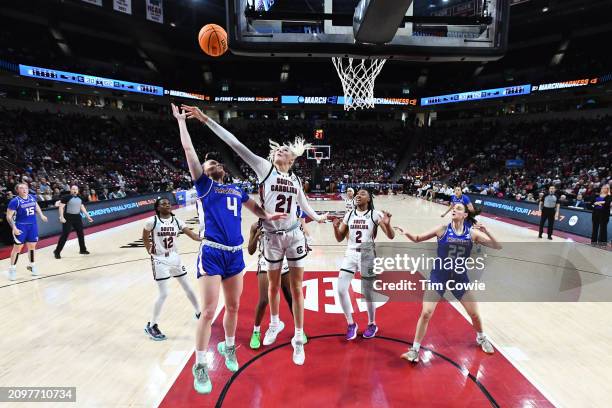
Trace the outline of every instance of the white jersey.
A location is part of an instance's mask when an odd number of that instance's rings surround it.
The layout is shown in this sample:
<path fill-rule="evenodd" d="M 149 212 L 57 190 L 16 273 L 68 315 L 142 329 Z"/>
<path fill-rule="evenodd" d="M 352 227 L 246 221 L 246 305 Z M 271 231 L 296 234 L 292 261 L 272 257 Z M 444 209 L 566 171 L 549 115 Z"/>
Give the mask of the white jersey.
<path fill-rule="evenodd" d="M 345 201 L 345 207 L 347 214 L 355 208 L 354 202 L 354 198 L 352 199 L 346 198 Z"/>
<path fill-rule="evenodd" d="M 353 211 L 349 212 L 344 216 L 343 223 L 347 225 L 349 230 L 348 237 L 348 250 L 365 249 L 373 249 L 378 225 L 383 216 L 380 212 L 367 210 L 364 212 L 354 209 Z"/>
<path fill-rule="evenodd" d="M 202 200 L 197 199 L 199 200 L 196 200 L 196 209 L 198 217 L 199 225 L 199 235 L 202 239 L 204 237 L 205 227 L 204 211 L 202 203 Z"/>
<path fill-rule="evenodd" d="M 185 223 L 181 220 L 173 216 L 169 218 L 163 219 L 155 215 L 146 222 L 144 227 L 147 231 L 151 231 L 151 235 L 152 246 L 151 253 L 155 256 L 163 256 L 178 255 L 178 250 L 176 241 L 179 234 L 185 227 Z"/>
<path fill-rule="evenodd" d="M 260 183 L 259 192 L 263 208 L 269 213 L 280 212 L 289 214 L 285 220 L 267 221 L 263 221 L 263 227 L 264 231 L 268 231 L 287 230 L 299 223 L 298 202 L 298 196 L 302 188 L 300 178 L 292 172 L 284 175 L 273 166 L 268 176 Z"/>

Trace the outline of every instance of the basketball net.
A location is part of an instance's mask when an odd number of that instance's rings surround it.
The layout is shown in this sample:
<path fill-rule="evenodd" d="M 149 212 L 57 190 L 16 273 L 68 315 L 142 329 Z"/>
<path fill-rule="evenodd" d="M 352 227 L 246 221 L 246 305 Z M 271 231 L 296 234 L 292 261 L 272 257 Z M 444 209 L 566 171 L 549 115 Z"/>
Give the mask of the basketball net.
<path fill-rule="evenodd" d="M 374 89 L 375 81 L 387 59 L 359 59 L 348 57 L 332 57 L 332 61 L 341 80 L 344 93 L 344 110 L 374 108 Z"/>

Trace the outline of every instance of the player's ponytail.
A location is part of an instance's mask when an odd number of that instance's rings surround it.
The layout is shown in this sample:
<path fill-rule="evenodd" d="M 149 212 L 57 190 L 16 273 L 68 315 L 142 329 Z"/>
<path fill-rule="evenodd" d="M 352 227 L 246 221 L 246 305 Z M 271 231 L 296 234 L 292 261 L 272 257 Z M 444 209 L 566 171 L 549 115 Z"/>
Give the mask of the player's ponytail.
<path fill-rule="evenodd" d="M 472 225 L 476 224 L 477 223 L 476 216 L 477 216 L 483 211 L 479 208 L 474 208 L 474 211 L 471 211 L 466 208 L 466 211 L 468 215 L 466 219 L 466 221 L 468 221 L 472 223 Z"/>

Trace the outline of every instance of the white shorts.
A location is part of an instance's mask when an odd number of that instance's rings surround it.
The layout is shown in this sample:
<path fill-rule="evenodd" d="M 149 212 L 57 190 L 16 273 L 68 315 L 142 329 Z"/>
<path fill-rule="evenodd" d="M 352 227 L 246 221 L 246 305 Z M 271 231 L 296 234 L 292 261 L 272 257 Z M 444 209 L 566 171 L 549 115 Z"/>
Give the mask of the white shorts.
<path fill-rule="evenodd" d="M 258 260 L 258 265 L 257 274 L 262 273 L 267 273 L 268 267 L 268 263 L 260 253 Z M 281 271 L 281 275 L 284 275 L 289 272 L 289 266 L 286 259 L 285 259 L 282 264 Z"/>
<path fill-rule="evenodd" d="M 373 266 L 375 257 L 375 253 L 373 250 L 369 250 L 360 252 L 352 249 L 347 249 L 340 270 L 351 273 L 360 272 L 362 277 L 372 277 L 376 276 Z"/>
<path fill-rule="evenodd" d="M 304 267 L 306 257 L 308 253 L 306 239 L 304 233 L 301 228 L 297 228 L 284 234 L 263 233 L 263 255 L 268 264 L 268 270 L 278 269 L 279 265 L 285 258 L 289 267 Z"/>
<path fill-rule="evenodd" d="M 187 274 L 187 269 L 180 261 L 178 254 L 174 255 L 172 253 L 169 257 L 161 256 L 151 256 L 151 261 L 154 280 L 159 281 L 168 279 L 172 277 L 178 278 Z"/>

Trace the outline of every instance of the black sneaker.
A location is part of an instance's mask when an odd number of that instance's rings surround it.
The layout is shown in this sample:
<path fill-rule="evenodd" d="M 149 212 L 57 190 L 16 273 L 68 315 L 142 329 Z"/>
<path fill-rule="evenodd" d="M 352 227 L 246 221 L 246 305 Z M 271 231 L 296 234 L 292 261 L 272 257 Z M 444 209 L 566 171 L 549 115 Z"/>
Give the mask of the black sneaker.
<path fill-rule="evenodd" d="M 151 329 L 155 331 L 159 340 L 163 340 L 167 338 L 166 337 L 159 329 L 157 324 L 156 324 L 152 326 L 151 325 Z"/>
<path fill-rule="evenodd" d="M 89 255 L 90 253 L 89 251 L 85 250 L 84 251 L 80 251 L 79 254 Z"/>
<path fill-rule="evenodd" d="M 147 325 L 144 330 L 147 335 L 153 340 L 158 341 L 163 340 L 159 335 L 157 330 L 156 329 L 157 325 L 151 326 L 149 321 Z"/>
<path fill-rule="evenodd" d="M 56 259 L 61 259 L 60 253 L 54 251 L 55 260 Z"/>

